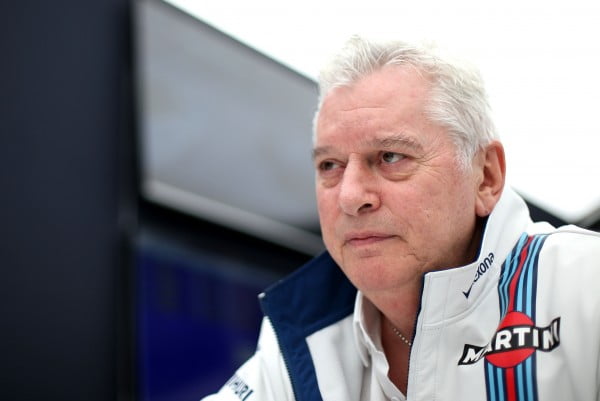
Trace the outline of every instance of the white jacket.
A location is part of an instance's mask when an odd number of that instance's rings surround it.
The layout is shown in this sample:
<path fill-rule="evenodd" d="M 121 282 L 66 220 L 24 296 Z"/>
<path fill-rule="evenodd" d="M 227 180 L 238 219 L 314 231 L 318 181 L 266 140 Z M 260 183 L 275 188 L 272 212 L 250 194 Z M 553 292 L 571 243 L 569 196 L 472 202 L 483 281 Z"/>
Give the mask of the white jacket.
<path fill-rule="evenodd" d="M 555 229 L 546 223 L 531 223 L 525 202 L 508 188 L 488 220 L 477 261 L 462 267 L 428 273 L 424 276 L 421 306 L 416 323 L 409 367 L 408 400 L 466 401 L 555 400 L 600 401 L 600 234 L 571 226 Z M 291 400 L 360 401 L 365 370 L 371 364 L 369 351 L 357 342 L 353 322 L 356 291 L 326 252 L 263 293 L 260 300 L 265 315 L 256 352 L 218 392 L 204 400 L 281 401 Z"/>

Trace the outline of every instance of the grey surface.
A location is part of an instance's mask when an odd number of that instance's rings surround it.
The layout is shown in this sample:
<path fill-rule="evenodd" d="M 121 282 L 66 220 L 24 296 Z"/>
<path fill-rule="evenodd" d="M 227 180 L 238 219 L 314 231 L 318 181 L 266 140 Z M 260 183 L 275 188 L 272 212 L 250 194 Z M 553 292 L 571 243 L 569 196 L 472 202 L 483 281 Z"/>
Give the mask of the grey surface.
<path fill-rule="evenodd" d="M 316 252 L 322 247 L 318 234 L 318 220 L 314 195 L 314 172 L 311 159 L 311 123 L 317 100 L 317 90 L 315 82 L 294 72 L 217 31 L 200 21 L 160 1 L 141 1 L 136 4 L 136 26 L 139 110 L 142 145 L 142 171 L 145 195 L 153 200 L 294 248 Z"/>

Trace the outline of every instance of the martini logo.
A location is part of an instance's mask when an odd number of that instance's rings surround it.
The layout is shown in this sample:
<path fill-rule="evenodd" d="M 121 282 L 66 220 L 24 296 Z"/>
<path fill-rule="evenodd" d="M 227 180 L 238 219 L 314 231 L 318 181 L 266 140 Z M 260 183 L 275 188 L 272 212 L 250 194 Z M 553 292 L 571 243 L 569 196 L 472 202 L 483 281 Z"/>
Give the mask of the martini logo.
<path fill-rule="evenodd" d="M 524 361 L 537 350 L 548 352 L 559 346 L 560 342 L 560 317 L 556 318 L 546 327 L 536 327 L 528 316 L 520 312 L 509 312 L 502 321 L 493 338 L 487 346 L 478 346 L 466 344 L 458 365 L 468 365 L 473 364 L 484 358 L 493 365 L 502 368 L 511 368 Z"/>

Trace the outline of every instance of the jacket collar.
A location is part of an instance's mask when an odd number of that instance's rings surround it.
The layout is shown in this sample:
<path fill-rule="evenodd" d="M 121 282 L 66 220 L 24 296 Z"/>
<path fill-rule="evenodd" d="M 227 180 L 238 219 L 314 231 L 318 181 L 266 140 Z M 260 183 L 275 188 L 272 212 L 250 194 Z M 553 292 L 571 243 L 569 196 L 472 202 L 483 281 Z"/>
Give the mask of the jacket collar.
<path fill-rule="evenodd" d="M 425 324 L 434 324 L 457 316 L 476 306 L 481 298 L 487 294 L 495 287 L 498 279 L 503 261 L 517 243 L 531 222 L 528 209 L 522 198 L 509 188 L 505 188 L 500 200 L 488 218 L 484 231 L 479 253 L 475 261 L 469 264 L 454 268 L 432 272 L 425 274 L 420 314 L 419 318 Z"/>

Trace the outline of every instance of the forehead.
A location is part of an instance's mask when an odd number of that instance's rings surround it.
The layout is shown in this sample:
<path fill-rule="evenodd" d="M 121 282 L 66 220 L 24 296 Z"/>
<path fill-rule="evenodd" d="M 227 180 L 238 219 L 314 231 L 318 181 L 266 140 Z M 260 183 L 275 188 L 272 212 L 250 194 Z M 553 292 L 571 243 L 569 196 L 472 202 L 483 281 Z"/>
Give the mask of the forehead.
<path fill-rule="evenodd" d="M 360 78 L 351 84 L 335 87 L 325 96 L 324 103 L 332 102 L 332 100 L 343 102 L 344 100 L 350 103 L 354 101 L 371 102 L 379 102 L 388 100 L 390 97 L 395 99 L 404 98 L 416 99 L 419 98 L 427 93 L 431 85 L 430 81 L 425 74 L 419 71 L 416 67 L 388 65 L 381 68 Z"/>
<path fill-rule="evenodd" d="M 426 115 L 426 109 L 430 87 L 430 82 L 420 73 L 411 67 L 387 66 L 362 78 L 352 85 L 334 88 L 325 98 L 320 111 L 316 126 L 316 148 L 327 147 L 329 143 L 352 142 L 358 141 L 366 144 L 392 137 L 411 137 L 415 143 L 427 138 L 419 138 L 419 134 L 426 130 L 426 126 L 431 125 Z"/>

